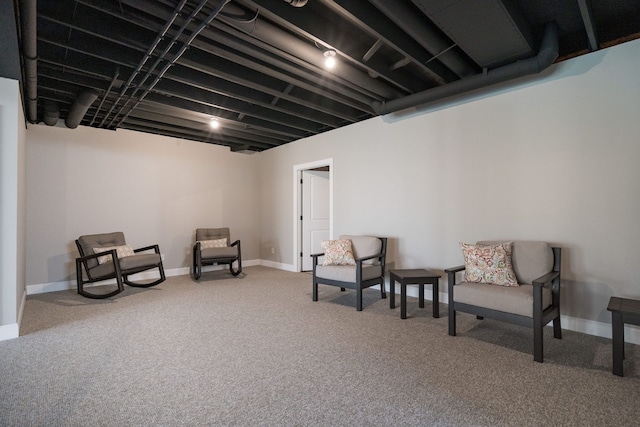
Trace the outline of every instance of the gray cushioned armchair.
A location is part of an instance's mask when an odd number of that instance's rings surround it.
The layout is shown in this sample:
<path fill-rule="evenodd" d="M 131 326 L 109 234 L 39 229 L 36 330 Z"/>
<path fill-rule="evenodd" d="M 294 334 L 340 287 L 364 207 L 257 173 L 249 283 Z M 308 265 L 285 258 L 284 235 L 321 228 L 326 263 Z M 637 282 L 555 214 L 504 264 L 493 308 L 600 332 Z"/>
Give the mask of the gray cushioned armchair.
<path fill-rule="evenodd" d="M 533 353 L 535 362 L 543 362 L 543 329 L 549 322 L 553 322 L 554 338 L 562 338 L 560 319 L 560 293 L 561 249 L 543 242 L 521 241 L 514 241 L 512 247 L 512 264 L 519 286 L 512 287 L 481 283 L 456 282 L 456 273 L 465 271 L 465 265 L 444 270 L 448 274 L 449 324 L 449 335 L 456 336 L 456 312 L 460 311 L 474 314 L 480 319 L 486 317 L 533 328 Z M 489 245 L 503 242 L 489 241 L 481 241 L 477 244 Z"/>
<path fill-rule="evenodd" d="M 313 262 L 313 290 L 312 297 L 313 301 L 318 301 L 318 284 L 337 286 L 343 291 L 347 288 L 356 290 L 356 305 L 357 311 L 362 311 L 362 290 L 371 286 L 380 285 L 382 299 L 386 298 L 385 285 L 385 270 L 387 238 L 368 236 L 341 235 L 340 239 L 351 239 L 356 265 L 318 265 L 318 258 L 324 255 L 324 253 L 312 254 Z"/>
<path fill-rule="evenodd" d="M 150 287 L 162 283 L 165 279 L 165 275 L 162 260 L 158 244 L 136 249 L 129 247 L 126 243 L 123 232 L 108 233 L 80 236 L 75 242 L 80 255 L 76 260 L 76 268 L 77 290 L 79 294 L 89 298 L 100 299 L 116 295 L 124 290 L 123 283 L 135 287 Z M 86 284 L 99 282 L 116 278 L 116 289 L 107 293 L 96 293 L 90 292 L 85 289 Z M 159 279 L 152 282 L 132 282 L 127 276 L 158 267 Z M 122 250 L 125 255 L 124 257 L 117 254 Z"/>
<path fill-rule="evenodd" d="M 230 273 L 234 276 L 239 275 L 242 271 L 242 266 L 241 243 L 239 239 L 231 243 L 229 228 L 198 228 L 196 231 L 196 242 L 193 248 L 193 259 L 194 279 L 199 280 L 202 274 L 202 265 L 228 265 Z M 234 268 L 233 263 L 238 267 Z"/>

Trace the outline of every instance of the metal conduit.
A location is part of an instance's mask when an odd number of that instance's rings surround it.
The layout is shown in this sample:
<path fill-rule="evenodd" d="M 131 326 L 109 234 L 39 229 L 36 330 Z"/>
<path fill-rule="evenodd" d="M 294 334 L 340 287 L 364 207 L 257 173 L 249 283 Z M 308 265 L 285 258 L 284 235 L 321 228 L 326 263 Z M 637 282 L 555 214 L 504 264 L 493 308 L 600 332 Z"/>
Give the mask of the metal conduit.
<path fill-rule="evenodd" d="M 188 0 L 182 0 L 179 5 L 175 8 L 171 17 L 165 24 L 163 28 L 147 51 L 146 53 L 136 68 L 122 88 L 119 95 L 103 118 L 98 127 L 103 127 L 105 121 L 110 115 L 118 103 L 122 98 L 130 87 L 134 79 L 140 72 L 147 61 L 160 42 L 165 36 L 168 31 L 175 21 L 186 4 Z"/>
<path fill-rule="evenodd" d="M 113 77 L 100 103 L 97 108 L 91 121 L 88 125 L 92 126 L 97 117 L 99 113 L 111 90 L 119 76 L 119 71 L 120 73 L 119 67 L 116 67 L 116 69 Z"/>
<path fill-rule="evenodd" d="M 317 65 L 320 70 L 324 69 L 322 51 L 315 47 L 289 34 L 263 19 L 257 19 L 248 24 L 243 24 L 232 18 L 222 15 L 220 21 L 249 35 L 253 38 L 260 40 L 308 63 Z M 366 88 L 366 94 L 372 98 L 391 98 L 397 96 L 401 96 L 406 93 L 392 88 L 388 85 L 378 80 L 372 78 L 367 74 L 344 62 L 339 68 L 327 74 L 342 79 L 344 84 L 358 90 L 362 87 Z M 237 16 L 242 16 L 244 10 L 232 3 L 224 11 Z"/>
<path fill-rule="evenodd" d="M 143 93 L 125 115 L 120 119 L 116 125 L 117 128 L 144 99 L 147 95 L 156 85 L 162 78 L 169 68 L 178 61 L 178 60 L 190 46 L 193 41 L 199 34 L 203 30 L 213 21 L 226 4 L 232 0 L 221 0 L 206 19 L 194 31 L 189 38 L 183 45 L 179 52 L 175 55 L 173 59 L 167 63 L 152 83 Z"/>
<path fill-rule="evenodd" d="M 376 114 L 381 115 L 399 111 L 405 109 L 422 105 L 492 85 L 528 75 L 538 73 L 551 66 L 558 56 L 558 28 L 555 22 L 546 24 L 539 52 L 537 56 L 524 60 L 517 61 L 511 64 L 469 77 L 441 86 L 401 98 L 385 102 L 373 101 L 372 107 Z"/>
<path fill-rule="evenodd" d="M 207 3 L 207 0 L 201 0 L 200 4 L 192 11 L 190 15 L 185 21 L 162 52 L 161 52 L 156 60 L 153 64 L 147 71 L 145 75 L 141 81 L 137 83 L 136 87 L 132 93 L 125 102 L 119 112 L 115 114 L 108 125 L 108 126 L 112 126 L 122 111 L 124 111 L 128 104 L 136 95 L 140 89 L 162 61 L 166 58 L 170 50 L 176 43 L 178 39 L 184 32 L 189 24 L 194 20 L 197 15 L 204 7 Z M 121 119 L 118 123 L 119 125 L 122 121 Z"/>

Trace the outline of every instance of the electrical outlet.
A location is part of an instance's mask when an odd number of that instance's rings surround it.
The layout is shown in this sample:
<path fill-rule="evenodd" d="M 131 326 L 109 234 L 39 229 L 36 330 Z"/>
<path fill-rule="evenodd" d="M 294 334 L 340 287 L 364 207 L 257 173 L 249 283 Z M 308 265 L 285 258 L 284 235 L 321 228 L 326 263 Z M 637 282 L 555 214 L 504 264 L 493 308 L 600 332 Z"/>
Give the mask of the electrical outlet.
<path fill-rule="evenodd" d="M 271 254 L 275 254 L 275 248 L 272 247 L 271 250 Z"/>

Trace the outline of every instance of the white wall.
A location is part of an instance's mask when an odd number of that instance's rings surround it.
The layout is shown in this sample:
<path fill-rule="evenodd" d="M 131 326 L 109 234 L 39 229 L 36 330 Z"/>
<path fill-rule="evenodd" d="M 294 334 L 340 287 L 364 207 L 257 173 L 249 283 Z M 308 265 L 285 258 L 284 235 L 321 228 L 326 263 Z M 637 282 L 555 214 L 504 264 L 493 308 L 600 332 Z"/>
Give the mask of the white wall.
<path fill-rule="evenodd" d="M 458 243 L 487 239 L 524 239 L 548 241 L 563 247 L 563 314 L 569 318 L 564 326 L 602 335 L 611 315 L 605 310 L 610 296 L 640 297 L 640 277 L 635 246 L 640 239 L 640 78 L 640 39 L 554 65 L 544 74 L 499 87 L 496 91 L 421 111 L 379 117 L 260 153 L 262 207 L 261 230 L 261 258 L 270 259 L 267 247 L 279 246 L 279 262 L 293 264 L 292 166 L 330 157 L 334 160 L 334 234 L 355 233 L 389 236 L 390 260 L 398 267 L 424 267 L 441 269 L 463 263 Z"/>
<path fill-rule="evenodd" d="M 19 82 L 15 80 L 0 78 L 0 340 L 18 337 L 18 326 L 25 297 L 25 199 L 24 195 L 25 181 L 25 122 L 20 97 Z"/>
<path fill-rule="evenodd" d="M 82 126 L 75 129 L 30 125 L 27 131 L 27 203 L 28 225 L 26 281 L 28 285 L 52 285 L 68 281 L 75 283 L 75 259 L 78 255 L 74 242 L 80 235 L 117 231 L 123 231 L 128 243 L 135 248 L 158 243 L 165 258 L 165 269 L 183 269 L 189 266 L 195 231 L 198 227 L 230 227 L 232 239 L 241 239 L 244 261 L 258 258 L 257 243 L 259 237 L 256 157 L 233 152 L 224 147 L 123 130 L 107 131 Z"/>

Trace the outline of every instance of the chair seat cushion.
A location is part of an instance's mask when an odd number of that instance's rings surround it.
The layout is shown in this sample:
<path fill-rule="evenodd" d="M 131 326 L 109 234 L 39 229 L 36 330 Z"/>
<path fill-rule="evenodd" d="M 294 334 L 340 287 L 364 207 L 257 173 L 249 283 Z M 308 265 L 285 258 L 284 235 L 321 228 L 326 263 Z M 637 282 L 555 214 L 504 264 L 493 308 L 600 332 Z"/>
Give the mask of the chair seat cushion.
<path fill-rule="evenodd" d="M 150 268 L 157 266 L 161 262 L 161 258 L 160 254 L 154 253 L 141 253 L 143 254 L 138 254 L 119 259 L 121 270 L 125 272 L 129 270 L 143 268 L 147 267 Z M 94 278 L 105 277 L 115 274 L 115 270 L 112 262 L 102 264 L 90 269 L 91 273 Z"/>
<path fill-rule="evenodd" d="M 316 268 L 316 277 L 332 280 L 345 282 L 356 283 L 356 266 L 324 266 L 318 265 Z M 381 276 L 382 272 L 382 267 L 379 265 L 363 265 L 362 270 L 362 280 L 370 280 Z"/>
<path fill-rule="evenodd" d="M 457 303 L 463 303 L 486 308 L 533 318 L 533 285 L 522 284 L 516 287 L 511 287 L 497 286 L 490 284 L 463 282 L 454 286 L 454 301 Z M 552 294 L 549 288 L 544 287 L 542 290 L 543 298 L 543 310 L 547 308 L 552 302 Z"/>
<path fill-rule="evenodd" d="M 201 259 L 224 258 L 234 258 L 238 256 L 238 252 L 237 247 L 219 247 L 215 248 L 209 248 L 201 249 Z"/>

